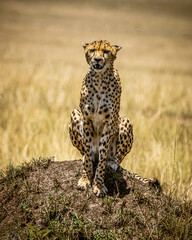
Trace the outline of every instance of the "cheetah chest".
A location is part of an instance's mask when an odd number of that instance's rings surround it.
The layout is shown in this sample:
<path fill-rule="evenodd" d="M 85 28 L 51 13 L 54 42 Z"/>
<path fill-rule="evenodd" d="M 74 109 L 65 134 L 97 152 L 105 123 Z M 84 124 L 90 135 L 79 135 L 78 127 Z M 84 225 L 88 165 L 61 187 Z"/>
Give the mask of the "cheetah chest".
<path fill-rule="evenodd" d="M 92 115 L 92 121 L 95 133 L 98 135 L 99 134 L 101 134 L 103 128 L 106 121 L 106 116 L 109 111 L 108 107 L 107 106 L 106 98 L 106 94 L 98 94 L 98 93 L 94 95 L 92 100 L 93 102 L 94 111 Z"/>
<path fill-rule="evenodd" d="M 97 92 L 96 94 L 95 92 L 92 98 L 92 105 L 94 110 L 92 114 L 91 115 L 91 119 L 94 132 L 94 136 L 92 140 L 92 148 L 93 152 L 98 153 L 99 143 L 100 140 L 103 132 L 104 127 L 106 123 L 106 115 L 108 120 L 109 113 L 109 109 L 107 104 L 109 104 L 109 99 L 106 98 L 106 93 L 102 93 L 102 94 Z"/>

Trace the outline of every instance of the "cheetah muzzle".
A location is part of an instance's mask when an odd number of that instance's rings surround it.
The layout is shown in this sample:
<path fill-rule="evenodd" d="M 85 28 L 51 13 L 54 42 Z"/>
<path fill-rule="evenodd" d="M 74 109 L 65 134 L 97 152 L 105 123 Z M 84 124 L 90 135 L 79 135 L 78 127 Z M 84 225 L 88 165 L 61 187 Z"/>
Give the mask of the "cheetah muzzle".
<path fill-rule="evenodd" d="M 79 150 L 83 157 L 83 173 L 78 182 L 78 188 L 85 189 L 92 186 L 95 194 L 100 197 L 106 195 L 108 191 L 104 183 L 106 164 L 115 170 L 116 170 L 124 158 L 131 150 L 133 142 L 133 128 L 130 120 L 126 117 L 119 117 L 120 106 L 121 88 L 120 78 L 117 70 L 114 69 L 113 65 L 116 58 L 117 54 L 121 47 L 117 45 L 111 45 L 107 40 L 101 40 L 83 44 L 86 60 L 90 67 L 88 72 L 85 77 L 82 84 L 79 109 L 72 110 L 71 119 L 69 126 L 70 137 L 73 145 Z M 97 167 L 95 171 L 93 165 Z"/>
<path fill-rule="evenodd" d="M 94 70 L 99 71 L 104 69 L 105 65 L 106 64 L 102 65 L 101 65 L 97 63 L 93 64 L 91 63 L 92 66 Z"/>

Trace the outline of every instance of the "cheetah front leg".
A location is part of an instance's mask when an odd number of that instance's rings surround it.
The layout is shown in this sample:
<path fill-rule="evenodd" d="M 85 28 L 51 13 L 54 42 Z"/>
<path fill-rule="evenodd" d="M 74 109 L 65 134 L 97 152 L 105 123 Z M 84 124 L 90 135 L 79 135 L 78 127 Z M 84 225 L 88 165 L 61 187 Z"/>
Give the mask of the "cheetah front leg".
<path fill-rule="evenodd" d="M 109 147 L 111 138 L 109 132 L 109 126 L 107 123 L 104 127 L 101 138 L 99 142 L 99 161 L 98 166 L 96 170 L 93 187 L 93 191 L 97 196 L 101 197 L 107 194 L 108 191 L 104 184 L 105 171 L 107 154 Z"/>

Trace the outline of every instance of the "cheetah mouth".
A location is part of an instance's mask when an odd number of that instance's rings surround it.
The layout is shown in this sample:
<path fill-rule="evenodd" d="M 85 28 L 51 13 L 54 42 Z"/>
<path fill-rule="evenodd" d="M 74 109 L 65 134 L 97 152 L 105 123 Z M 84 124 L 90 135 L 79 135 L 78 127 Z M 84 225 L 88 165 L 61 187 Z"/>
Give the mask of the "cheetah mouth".
<path fill-rule="evenodd" d="M 98 71 L 102 70 L 105 66 L 105 63 L 103 66 L 99 64 L 92 64 L 93 69 L 97 71 Z"/>

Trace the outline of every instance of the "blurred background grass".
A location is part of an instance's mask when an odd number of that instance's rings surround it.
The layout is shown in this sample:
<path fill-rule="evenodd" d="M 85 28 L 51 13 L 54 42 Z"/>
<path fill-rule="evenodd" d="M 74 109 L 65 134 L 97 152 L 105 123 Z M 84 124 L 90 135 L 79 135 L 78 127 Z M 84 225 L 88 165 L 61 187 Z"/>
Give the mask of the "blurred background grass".
<path fill-rule="evenodd" d="M 105 39 L 114 44 L 121 44 L 123 48 L 118 54 L 115 66 L 119 71 L 122 82 L 121 115 L 129 116 L 133 123 L 135 139 L 133 149 L 123 162 L 122 166 L 145 177 L 157 177 L 165 187 L 166 191 L 177 195 L 191 197 L 192 163 L 192 62 L 192 26 L 191 1 L 156 0 L 82 1 L 53 1 L 5 0 L 0 2 L 0 146 L 0 168 L 5 168 L 10 162 L 17 164 L 35 157 L 56 155 L 57 160 L 77 159 L 81 157 L 77 150 L 71 144 L 68 133 L 68 126 L 71 111 L 79 105 L 81 82 L 88 68 L 80 42 L 90 42 L 97 39 Z"/>

